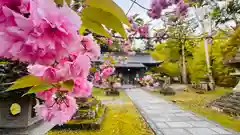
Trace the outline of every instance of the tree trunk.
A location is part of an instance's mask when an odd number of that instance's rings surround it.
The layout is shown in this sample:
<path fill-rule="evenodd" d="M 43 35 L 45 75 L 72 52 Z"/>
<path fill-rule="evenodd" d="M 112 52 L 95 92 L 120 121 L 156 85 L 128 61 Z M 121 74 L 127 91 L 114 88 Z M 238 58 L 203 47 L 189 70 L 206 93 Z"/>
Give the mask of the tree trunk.
<path fill-rule="evenodd" d="M 182 46 L 181 51 L 182 49 L 181 53 L 182 52 L 181 56 L 182 54 L 181 58 L 182 56 L 181 61 L 182 65 L 181 63 L 182 67 L 182 72 L 181 70 L 182 76 L 182 82 L 183 84 L 187 84 L 188 83 L 187 80 L 186 63 L 185 48 L 185 43 L 183 43 Z"/>
<path fill-rule="evenodd" d="M 178 66 L 179 66 L 180 76 L 180 82 L 182 85 L 183 81 L 183 76 L 182 78 L 183 74 L 182 73 L 183 69 L 182 71 L 183 68 L 182 63 L 182 56 L 180 54 L 180 58 Z"/>
<path fill-rule="evenodd" d="M 211 90 L 215 90 L 215 82 L 213 76 L 212 69 L 210 61 L 209 53 L 208 46 L 208 39 L 205 38 L 204 41 L 205 54 L 206 60 L 207 70 L 207 74 L 210 82 L 209 83 L 210 88 Z"/>

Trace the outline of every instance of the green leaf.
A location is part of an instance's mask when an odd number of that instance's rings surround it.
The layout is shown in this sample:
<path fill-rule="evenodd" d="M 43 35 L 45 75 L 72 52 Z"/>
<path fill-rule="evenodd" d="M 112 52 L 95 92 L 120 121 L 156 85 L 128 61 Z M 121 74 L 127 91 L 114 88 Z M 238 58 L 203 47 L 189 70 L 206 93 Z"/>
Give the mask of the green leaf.
<path fill-rule="evenodd" d="M 23 95 L 23 96 L 34 93 L 43 91 L 47 90 L 54 87 L 52 86 L 54 85 L 48 84 L 41 84 L 36 86 L 35 86 L 31 88 L 28 92 Z"/>
<path fill-rule="evenodd" d="M 86 18 L 88 17 L 83 17 L 81 18 L 83 23 L 82 26 L 86 27 L 87 28 L 93 32 L 97 34 L 102 35 L 106 37 L 111 38 L 111 37 L 108 32 L 107 33 L 103 26 L 99 23 L 93 21 L 93 20 Z"/>
<path fill-rule="evenodd" d="M 83 25 L 82 25 L 80 29 L 79 30 L 79 34 L 82 35 L 83 35 L 86 29 Z"/>
<path fill-rule="evenodd" d="M 211 14 L 212 17 L 216 17 L 220 15 L 220 9 L 219 8 L 215 8 L 211 13 Z"/>
<path fill-rule="evenodd" d="M 63 87 L 69 89 L 71 91 L 73 89 L 74 85 L 74 81 L 72 80 L 68 80 L 62 83 L 62 85 Z"/>
<path fill-rule="evenodd" d="M 92 67 L 91 69 L 90 67 L 90 72 L 94 73 L 98 70 L 96 68 Z"/>
<path fill-rule="evenodd" d="M 144 24 L 144 20 L 141 18 L 137 18 L 135 21 L 137 24 L 142 25 Z"/>
<path fill-rule="evenodd" d="M 38 85 L 44 82 L 39 78 L 39 77 L 31 75 L 26 75 L 28 76 L 25 76 L 15 81 L 14 84 L 9 87 L 6 91 L 10 91 L 19 89 L 33 86 Z"/>
<path fill-rule="evenodd" d="M 86 3 L 88 5 L 92 7 L 99 8 L 114 15 L 115 16 L 122 22 L 127 25 L 130 26 L 130 24 L 127 17 L 122 9 L 112 0 L 87 0 Z"/>
<path fill-rule="evenodd" d="M 89 7 L 84 9 L 83 10 L 81 14 L 81 16 L 83 16 L 95 22 L 97 22 L 106 26 L 106 27 L 111 28 L 116 31 L 120 33 L 125 39 L 126 37 L 126 33 L 122 23 L 119 20 L 119 19 L 110 13 L 103 10 L 99 8 Z"/>
<path fill-rule="evenodd" d="M 15 103 L 11 105 L 10 110 L 10 111 L 12 115 L 16 115 L 20 113 L 21 113 L 21 106 L 19 104 Z"/>
<path fill-rule="evenodd" d="M 66 0 L 64 1 L 68 4 L 66 5 L 70 5 L 72 1 L 73 0 Z"/>
<path fill-rule="evenodd" d="M 58 5 L 63 5 L 64 4 L 64 0 L 54 0 L 54 2 Z"/>
<path fill-rule="evenodd" d="M 10 62 L 6 61 L 2 61 L 1 63 L 0 61 L 0 64 L 5 65 L 6 65 Z"/>

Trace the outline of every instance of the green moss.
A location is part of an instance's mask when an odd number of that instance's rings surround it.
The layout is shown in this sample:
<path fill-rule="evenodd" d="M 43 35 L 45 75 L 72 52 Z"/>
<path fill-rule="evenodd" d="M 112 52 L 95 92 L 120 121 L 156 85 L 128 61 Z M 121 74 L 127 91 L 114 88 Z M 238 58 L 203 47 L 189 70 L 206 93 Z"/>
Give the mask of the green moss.
<path fill-rule="evenodd" d="M 151 129 L 150 129 L 142 118 L 137 110 L 131 101 L 126 94 L 122 91 L 121 92 L 120 96 L 116 97 L 113 97 L 105 96 L 103 90 L 99 89 L 93 89 L 93 95 L 97 98 L 101 100 L 122 100 L 124 104 L 111 104 L 107 105 L 106 117 L 105 117 L 102 126 L 101 124 L 101 129 L 97 131 L 83 131 L 85 130 L 78 131 L 74 130 L 74 131 L 67 130 L 55 131 L 51 131 L 47 134 L 50 135 L 154 135 L 154 134 Z"/>
<path fill-rule="evenodd" d="M 96 118 L 94 119 L 78 120 L 72 120 L 67 123 L 68 124 L 86 124 L 93 123 L 97 122 L 98 118 L 101 117 L 104 112 L 104 106 L 100 107 L 98 110 L 98 112 L 96 112 Z M 88 111 L 89 110 L 85 110 L 83 111 Z M 84 110 L 80 110 L 82 111 Z"/>
<path fill-rule="evenodd" d="M 92 92 L 93 96 L 99 100 L 118 100 L 129 101 L 128 96 L 121 90 L 119 90 L 120 94 L 120 96 L 107 96 L 104 94 L 104 90 L 99 88 L 94 88 Z"/>
<path fill-rule="evenodd" d="M 231 89 L 219 88 L 217 90 L 213 91 L 206 92 L 205 94 L 197 94 L 195 90 L 191 90 L 187 92 L 180 92 L 178 93 L 174 96 L 160 96 L 162 97 L 169 100 L 174 101 L 184 109 L 189 110 L 190 110 L 207 118 L 210 120 L 216 121 L 218 123 L 225 127 L 238 131 L 240 131 L 240 120 L 235 119 L 232 117 L 228 115 L 221 112 L 216 111 L 210 108 L 206 107 L 207 104 L 213 100 L 220 97 L 221 96 L 228 92 L 231 92 Z"/>

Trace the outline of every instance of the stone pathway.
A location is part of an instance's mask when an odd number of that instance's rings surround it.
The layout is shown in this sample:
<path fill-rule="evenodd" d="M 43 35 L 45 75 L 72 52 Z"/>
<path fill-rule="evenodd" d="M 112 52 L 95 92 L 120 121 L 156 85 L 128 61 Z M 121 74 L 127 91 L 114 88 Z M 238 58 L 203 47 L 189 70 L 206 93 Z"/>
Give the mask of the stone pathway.
<path fill-rule="evenodd" d="M 176 105 L 158 97 L 147 92 L 139 88 L 136 88 L 132 89 L 127 89 L 125 90 L 128 95 L 136 105 L 140 112 L 143 116 L 144 118 L 149 124 L 154 131 L 155 131 L 156 135 L 240 135 L 240 134 L 224 128 L 216 123 L 208 120 L 189 111 L 183 110 L 179 107 Z"/>

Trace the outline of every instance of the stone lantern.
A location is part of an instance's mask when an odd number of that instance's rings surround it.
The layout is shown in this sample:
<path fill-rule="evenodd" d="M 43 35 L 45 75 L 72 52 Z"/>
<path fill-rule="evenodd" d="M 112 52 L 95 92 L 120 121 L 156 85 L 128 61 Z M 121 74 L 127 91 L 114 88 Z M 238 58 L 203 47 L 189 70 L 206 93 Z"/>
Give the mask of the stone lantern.
<path fill-rule="evenodd" d="M 235 73 L 231 73 L 231 75 L 236 76 L 238 79 L 239 81 L 240 77 L 240 49 L 239 49 L 235 57 L 232 57 L 234 58 L 230 60 L 226 63 L 229 65 L 235 67 Z M 233 90 L 235 92 L 240 92 L 240 80 Z"/>
<path fill-rule="evenodd" d="M 240 80 L 237 85 L 234 87 L 232 92 L 228 93 L 227 94 L 223 96 L 218 99 L 217 99 L 210 104 L 212 108 L 218 111 L 220 111 L 232 115 L 230 116 L 235 116 L 239 117 L 240 115 Z M 239 49 L 235 57 L 227 62 L 227 64 L 232 66 L 236 68 L 235 73 L 230 74 L 239 78 L 240 78 L 240 51 Z"/>
<path fill-rule="evenodd" d="M 45 122 L 36 116 L 36 114 L 34 108 L 36 101 L 35 97 L 32 95 L 22 97 L 23 92 L 14 92 L 6 93 L 0 92 L 0 135 L 43 135 L 47 133 L 47 132 L 55 126 L 48 122 Z M 13 110 L 11 110 L 14 104 L 15 105 L 15 109 L 14 107 Z M 13 113 L 14 110 L 17 113 Z"/>
<path fill-rule="evenodd" d="M 13 61 L 8 59 L 0 59 L 1 64 L 0 65 L 0 135 L 43 135 L 49 130 L 55 126 L 48 122 L 45 122 L 37 117 L 35 112 L 34 107 L 36 103 L 36 100 L 34 95 L 30 95 L 22 96 L 24 93 L 28 91 L 28 89 L 21 89 L 13 91 L 7 92 L 3 91 L 5 90 L 17 79 L 23 76 L 28 74 L 27 71 L 27 64 L 25 63 L 21 63 L 17 61 Z"/>
<path fill-rule="evenodd" d="M 28 96 L 21 97 L 21 93 L 13 93 L 5 94 L 7 96 L 4 96 L 0 97 L 0 128 L 26 128 L 39 121 L 40 119 L 36 117 L 36 116 L 35 112 L 33 108 L 35 105 L 36 101 L 34 97 L 32 95 Z M 10 111 L 11 107 L 15 104 L 19 108 L 15 108 L 18 112 L 15 114 L 14 114 Z"/>

